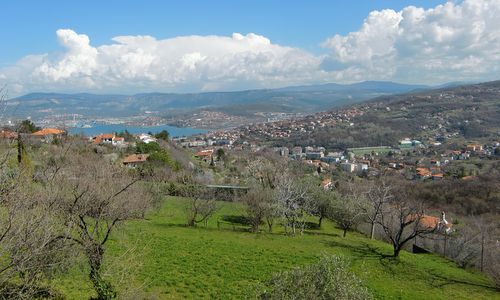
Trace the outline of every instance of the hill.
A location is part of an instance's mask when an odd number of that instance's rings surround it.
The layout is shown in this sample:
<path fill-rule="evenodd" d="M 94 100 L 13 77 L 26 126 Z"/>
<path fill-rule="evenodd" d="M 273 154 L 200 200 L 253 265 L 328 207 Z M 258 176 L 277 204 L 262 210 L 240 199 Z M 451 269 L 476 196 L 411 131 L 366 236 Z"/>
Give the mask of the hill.
<path fill-rule="evenodd" d="M 350 147 L 356 147 L 390 145 L 397 145 L 399 140 L 407 137 L 411 137 L 424 141 L 437 141 L 441 142 L 465 140 L 484 141 L 495 141 L 500 139 L 500 81 L 414 92 L 403 94 L 381 96 L 359 104 L 345 106 L 328 112 L 318 113 L 289 122 L 264 125 L 260 132 L 270 132 L 275 128 L 282 130 L 297 128 L 304 128 L 304 130 L 292 130 L 290 134 L 286 139 L 265 137 L 268 141 L 277 145 L 315 145 L 344 150 Z M 245 136 L 262 141 L 262 138 L 250 132 L 245 132 Z M 311 128 L 312 123 L 318 124 Z"/>
<path fill-rule="evenodd" d="M 359 234 L 350 233 L 344 239 L 340 230 L 328 222 L 322 230 L 309 230 L 302 236 L 290 237 L 282 234 L 282 228 L 273 234 L 263 233 L 257 234 L 241 231 L 246 226 L 236 223 L 223 223 L 220 230 L 216 221 L 224 218 L 237 220 L 244 212 L 244 208 L 237 203 L 221 202 L 219 211 L 209 222 L 208 227 L 186 228 L 182 199 L 169 197 L 159 211 L 147 216 L 146 220 L 128 222 L 123 229 L 123 233 L 113 235 L 105 267 L 113 274 L 122 274 L 108 278 L 122 291 L 120 297 L 135 299 L 141 298 L 166 299 L 233 299 L 252 298 L 261 282 L 270 279 L 273 273 L 316 262 L 324 254 L 338 254 L 350 260 L 352 269 L 364 282 L 377 299 L 500 299 L 500 295 L 492 288 L 489 280 L 482 274 L 457 268 L 452 262 L 435 255 L 403 253 L 399 261 L 384 256 L 391 253 L 390 246 L 382 242 L 370 240 Z M 70 299 L 88 299 L 92 292 L 90 284 L 81 286 L 86 281 L 86 271 L 76 268 L 67 276 L 58 280 L 59 289 Z"/>
<path fill-rule="evenodd" d="M 48 93 L 34 93 L 7 100 L 10 115 L 22 117 L 30 116 L 39 117 L 48 114 L 79 114 L 90 117 L 124 117 L 136 115 L 149 111 L 168 116 L 184 112 L 191 112 L 201 110 L 210 110 L 239 115 L 250 115 L 256 112 L 294 112 L 309 113 L 321 111 L 342 105 L 361 102 L 374 97 L 388 94 L 401 93 L 429 87 L 418 85 L 407 85 L 388 82 L 376 82 L 372 81 L 346 85 L 334 84 L 316 85 L 275 89 L 252 90 L 229 92 L 194 93 L 186 94 L 164 93 L 146 93 L 131 95 L 102 95 L 86 93 L 72 94 Z"/>

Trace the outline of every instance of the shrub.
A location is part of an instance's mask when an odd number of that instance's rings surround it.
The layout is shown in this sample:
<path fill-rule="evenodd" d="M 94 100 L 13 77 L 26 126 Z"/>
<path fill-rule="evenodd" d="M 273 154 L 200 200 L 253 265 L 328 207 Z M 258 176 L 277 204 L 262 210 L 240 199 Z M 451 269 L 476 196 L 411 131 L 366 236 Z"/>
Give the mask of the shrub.
<path fill-rule="evenodd" d="M 261 299 L 372 299 L 372 295 L 368 290 L 354 274 L 349 271 L 347 261 L 340 257 L 334 256 L 325 256 L 316 264 L 294 269 L 290 271 L 280 273 L 275 275 L 267 285 L 268 290 L 261 294 Z"/>

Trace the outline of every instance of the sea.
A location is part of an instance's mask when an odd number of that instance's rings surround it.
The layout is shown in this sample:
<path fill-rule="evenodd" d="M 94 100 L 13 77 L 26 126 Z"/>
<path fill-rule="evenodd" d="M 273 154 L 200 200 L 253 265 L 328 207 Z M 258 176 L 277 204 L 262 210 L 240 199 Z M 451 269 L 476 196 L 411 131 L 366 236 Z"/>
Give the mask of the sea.
<path fill-rule="evenodd" d="M 109 133 L 121 132 L 126 130 L 132 134 L 151 133 L 155 134 L 165 130 L 169 132 L 170 137 L 175 137 L 188 136 L 198 134 L 202 134 L 208 132 L 208 130 L 191 128 L 184 128 L 171 126 L 167 125 L 151 126 L 132 126 L 121 124 L 96 124 L 91 127 L 75 127 L 69 128 L 69 133 L 74 135 L 81 134 L 88 136 L 95 136 L 100 134 Z"/>

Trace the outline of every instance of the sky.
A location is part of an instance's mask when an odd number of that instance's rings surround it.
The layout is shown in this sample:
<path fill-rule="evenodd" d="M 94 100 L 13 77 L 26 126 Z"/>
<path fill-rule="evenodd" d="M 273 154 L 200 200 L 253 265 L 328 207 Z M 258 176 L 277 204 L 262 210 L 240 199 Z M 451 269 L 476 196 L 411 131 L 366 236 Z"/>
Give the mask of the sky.
<path fill-rule="evenodd" d="M 53 92 L 135 93 L 156 91 L 171 92 L 193 92 L 250 89 L 333 82 L 346 83 L 368 80 L 387 80 L 405 83 L 438 84 L 454 81 L 483 81 L 500 79 L 500 0 L 428 1 L 269 1 L 116 1 L 29 1 L 17 0 L 3 3 L 0 13 L 0 82 L 13 96 L 36 91 Z"/>

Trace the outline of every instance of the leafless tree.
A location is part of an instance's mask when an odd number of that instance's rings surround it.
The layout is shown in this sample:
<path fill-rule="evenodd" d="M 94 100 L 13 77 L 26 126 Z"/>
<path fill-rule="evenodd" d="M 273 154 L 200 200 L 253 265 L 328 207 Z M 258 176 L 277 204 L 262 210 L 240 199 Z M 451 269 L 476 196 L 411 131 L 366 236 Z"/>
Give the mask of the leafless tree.
<path fill-rule="evenodd" d="M 464 268 L 473 266 L 479 255 L 478 238 L 477 232 L 469 226 L 461 226 L 448 240 L 448 244 L 447 251 L 445 255 L 454 260 L 459 266 Z"/>
<path fill-rule="evenodd" d="M 0 243 L 2 252 L 9 258 L 1 268 L 1 275 L 2 285 L 5 289 L 2 294 L 4 297 L 25 298 L 32 298 L 43 291 L 51 291 L 41 285 L 47 283 L 54 273 L 63 270 L 68 266 L 70 250 L 70 245 L 57 238 L 62 229 L 58 221 L 57 214 L 52 208 L 55 199 L 51 197 L 51 191 L 47 187 L 25 183 L 21 183 L 15 188 L 19 190 L 15 194 L 17 200 L 12 201 L 7 208 L 9 212 L 8 230 Z M 15 286 L 11 284 L 16 281 L 21 283 Z"/>
<path fill-rule="evenodd" d="M 274 189 L 276 186 L 278 180 L 285 172 L 284 166 L 283 162 L 280 162 L 279 159 L 271 155 L 263 155 L 257 157 L 249 162 L 247 166 L 247 172 L 248 176 L 259 183 L 263 188 L 267 188 Z"/>
<path fill-rule="evenodd" d="M 53 241 L 58 231 L 53 213 L 50 209 L 51 202 L 45 195 L 47 191 L 46 187 L 34 184 L 32 180 L 33 166 L 28 160 L 23 160 L 21 164 L 13 164 L 15 157 L 12 145 L 16 140 L 3 135 L 0 145 L 0 257 L 0 298 L 14 298 L 27 299 L 35 297 L 41 290 L 41 281 L 46 283 L 52 273 L 61 266 L 62 259 L 59 255 L 63 253 L 61 244 Z M 5 88 L 0 88 L 0 121 L 4 121 L 6 108 L 6 93 Z"/>
<path fill-rule="evenodd" d="M 2 187 L 0 195 L 0 254 L 3 258 L 0 262 L 0 297 L 33 299 L 39 293 L 50 293 L 50 289 L 43 287 L 55 272 L 65 268 L 68 256 L 68 244 L 57 238 L 62 229 L 56 212 L 53 208 L 57 200 L 49 186 L 32 180 L 33 171 L 27 164 L 17 165 L 2 165 Z M 4 177 L 5 173 L 11 175 Z"/>
<path fill-rule="evenodd" d="M 416 237 L 425 235 L 436 232 L 437 227 L 433 227 L 423 226 L 422 221 L 424 217 L 424 207 L 423 202 L 413 198 L 410 184 L 405 184 L 400 182 L 393 193 L 394 197 L 388 202 L 384 204 L 377 222 L 382 228 L 386 238 L 389 240 L 393 247 L 393 256 L 398 257 L 400 252 L 407 243 Z"/>
<path fill-rule="evenodd" d="M 370 183 L 367 190 L 366 196 L 362 198 L 366 201 L 366 205 L 363 206 L 365 213 L 366 218 L 370 225 L 370 239 L 374 238 L 376 224 L 379 219 L 381 213 L 383 208 L 393 197 L 391 191 L 391 187 L 385 179 L 380 179 Z"/>
<path fill-rule="evenodd" d="M 90 269 L 89 277 L 94 286 L 98 299 L 107 299 L 112 298 L 117 295 L 111 284 L 100 275 L 105 251 L 105 245 L 109 240 L 111 234 L 120 222 L 131 219 L 142 218 L 150 203 L 148 196 L 138 182 L 139 178 L 130 176 L 128 172 L 123 167 L 104 162 L 99 156 L 87 151 L 80 150 L 80 153 L 74 153 L 68 166 L 58 171 L 57 180 L 61 200 L 59 206 L 59 215 L 68 231 L 59 238 L 71 241 L 80 246 L 87 259 Z"/>
<path fill-rule="evenodd" d="M 476 234 L 478 253 L 478 266 L 482 273 L 485 269 L 485 258 L 488 257 L 488 253 L 490 249 L 489 244 L 491 243 L 488 241 L 492 240 L 492 235 L 495 231 L 495 226 L 496 224 L 484 216 L 475 216 L 470 221 L 472 229 Z"/>
<path fill-rule="evenodd" d="M 295 235 L 298 229 L 302 234 L 306 224 L 307 212 L 310 211 L 310 202 L 307 193 L 307 189 L 291 176 L 292 175 L 284 174 L 278 179 L 274 193 L 277 209 L 284 222 L 285 233 L 289 234 L 288 229 L 291 228 L 291 234 Z"/>
<path fill-rule="evenodd" d="M 198 186 L 193 186 L 191 190 L 186 193 L 186 198 L 185 209 L 187 217 L 187 226 L 194 226 L 199 223 L 204 223 L 206 228 L 208 224 L 208 221 L 218 209 L 217 203 L 214 197 L 215 196 L 212 190 Z"/>

